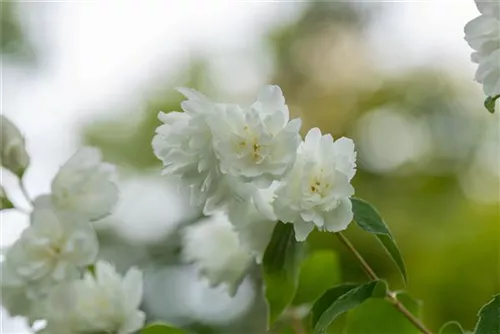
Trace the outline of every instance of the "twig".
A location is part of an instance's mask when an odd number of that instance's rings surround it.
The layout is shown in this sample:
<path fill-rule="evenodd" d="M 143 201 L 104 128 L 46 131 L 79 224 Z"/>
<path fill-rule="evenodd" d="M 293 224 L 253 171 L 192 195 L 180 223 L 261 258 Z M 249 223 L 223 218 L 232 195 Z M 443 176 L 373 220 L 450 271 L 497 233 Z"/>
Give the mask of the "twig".
<path fill-rule="evenodd" d="M 424 324 L 409 311 L 397 298 L 395 293 L 391 291 L 387 291 L 386 298 L 394 305 L 396 309 L 404 315 L 408 320 L 424 334 L 433 334 L 430 330 L 426 328 Z M 375 280 L 379 279 L 377 275 L 352 244 L 341 232 L 335 233 L 339 239 L 346 247 L 356 258 L 360 263 L 362 267 L 370 279 Z"/>
<path fill-rule="evenodd" d="M 34 203 L 31 198 L 24 183 L 23 179 L 19 178 L 19 186 L 23 195 L 28 203 L 32 206 L 34 206 Z"/>

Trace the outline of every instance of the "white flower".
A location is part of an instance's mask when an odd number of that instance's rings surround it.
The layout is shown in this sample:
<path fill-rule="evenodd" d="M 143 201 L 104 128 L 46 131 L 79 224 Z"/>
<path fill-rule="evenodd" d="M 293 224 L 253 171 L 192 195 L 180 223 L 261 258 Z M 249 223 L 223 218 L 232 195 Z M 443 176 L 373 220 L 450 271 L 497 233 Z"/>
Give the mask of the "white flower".
<path fill-rule="evenodd" d="M 221 110 L 218 116 L 208 119 L 214 135 L 214 143 L 220 163 L 222 173 L 228 174 L 245 182 L 254 182 L 258 185 L 269 186 L 273 180 L 279 180 L 292 166 L 295 160 L 297 148 L 301 140 L 299 133 L 301 123 L 300 119 L 289 120 L 289 113 L 281 89 L 277 86 L 264 86 L 260 92 L 257 101 L 247 109 L 233 104 Z"/>
<path fill-rule="evenodd" d="M 265 251 L 269 243 L 275 226 L 277 222 L 277 218 L 274 212 L 273 205 L 275 195 L 275 191 L 280 184 L 276 180 L 269 188 L 258 190 L 254 195 L 251 201 L 237 203 L 229 207 L 228 215 L 230 220 L 233 225 L 242 246 L 248 250 L 256 259 L 256 263 L 261 263 Z"/>
<path fill-rule="evenodd" d="M 139 308 L 143 293 L 143 280 L 142 273 L 136 268 L 130 268 L 123 278 L 117 273 L 112 265 L 106 262 L 98 261 L 95 267 L 95 276 L 89 272 L 85 273 L 85 278 L 61 285 L 53 289 L 46 301 L 42 313 L 47 322 L 47 333 L 94 333 L 101 332 L 121 334 L 133 333 L 142 328 L 145 320 L 145 314 Z"/>
<path fill-rule="evenodd" d="M 465 39 L 476 52 L 472 53 L 471 60 L 479 65 L 475 76 L 475 80 L 482 84 L 484 93 L 488 96 L 492 96 L 500 95 L 500 2 L 496 1 L 484 1 L 476 0 L 476 4 L 481 14 L 480 16 L 467 23 L 465 27 Z"/>
<path fill-rule="evenodd" d="M 350 139 L 342 138 L 334 142 L 331 135 L 322 136 L 319 129 L 315 128 L 309 131 L 304 141 L 299 148 L 296 162 L 293 168 L 276 191 L 276 198 L 274 202 L 274 208 L 278 219 L 288 223 L 293 223 L 297 241 L 304 241 L 315 226 L 321 230 L 336 232 L 346 229 L 353 217 L 352 206 L 349 197 L 354 194 L 354 189 L 349 182 L 355 174 L 355 159 L 354 144 Z"/>
<path fill-rule="evenodd" d="M 219 110 L 226 106 L 219 104 L 215 104 L 201 94 L 193 90 L 184 88 L 178 90 L 189 99 L 182 102 L 183 113 L 178 112 L 160 113 L 159 118 L 164 124 L 157 128 L 152 144 L 156 156 L 163 162 L 164 168 L 163 173 L 179 177 L 191 188 L 191 201 L 193 206 L 203 205 L 206 215 L 223 205 L 227 197 L 228 191 L 227 181 L 220 172 L 218 160 L 213 149 L 212 140 L 212 132 L 207 122 L 209 118 L 217 116 Z"/>
<path fill-rule="evenodd" d="M 81 149 L 64 164 L 52 182 L 52 192 L 51 196 L 53 205 L 61 212 L 67 212 L 77 214 L 85 217 L 89 220 L 98 220 L 110 214 L 118 200 L 117 177 L 116 171 L 113 165 L 102 162 L 102 157 L 100 151 L 95 148 L 85 147 Z"/>
<path fill-rule="evenodd" d="M 67 221 L 67 214 L 63 217 L 49 204 L 42 199 L 35 201 L 35 207 L 31 215 L 31 225 L 23 232 L 21 236 L 6 252 L 5 261 L 2 265 L 2 276 L 9 279 L 2 280 L 2 285 L 8 287 L 25 287 L 27 296 L 32 299 L 45 294 L 46 289 L 59 282 L 73 279 L 79 276 L 83 268 L 93 263 L 98 251 L 98 244 L 96 235 L 91 225 L 75 216 L 72 221 Z"/>
<path fill-rule="evenodd" d="M 29 157 L 25 148 L 25 141 L 17 127 L 8 119 L 4 116 L 0 114 L 0 164 L 18 176 L 22 176 L 29 164 Z"/>
<path fill-rule="evenodd" d="M 227 217 L 223 214 L 219 213 L 208 219 L 203 220 L 193 225 L 186 227 L 183 236 L 183 250 L 182 255 L 185 262 L 191 263 L 195 263 L 199 269 L 201 275 L 207 278 L 211 286 L 215 286 L 226 282 L 230 296 L 235 294 L 249 267 L 252 261 L 252 256 L 247 250 L 241 247 L 238 237 Z"/>

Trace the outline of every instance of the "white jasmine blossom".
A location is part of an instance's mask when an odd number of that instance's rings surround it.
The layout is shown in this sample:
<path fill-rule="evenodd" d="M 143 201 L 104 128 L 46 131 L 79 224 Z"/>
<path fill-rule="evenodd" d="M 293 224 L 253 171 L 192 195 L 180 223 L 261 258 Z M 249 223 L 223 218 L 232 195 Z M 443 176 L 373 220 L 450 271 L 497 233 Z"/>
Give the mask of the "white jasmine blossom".
<path fill-rule="evenodd" d="M 293 168 L 276 191 L 276 198 L 274 202 L 274 207 L 276 215 L 279 219 L 287 223 L 293 223 L 297 241 L 304 241 L 315 226 L 320 230 L 325 230 L 331 232 L 336 232 L 346 229 L 353 217 L 352 206 L 349 197 L 354 194 L 354 189 L 349 182 L 355 174 L 355 158 L 354 145 L 350 139 L 342 138 L 334 142 L 330 134 L 322 136 L 319 129 L 315 128 L 309 131 L 304 141 L 299 147 L 295 164 Z"/>
<path fill-rule="evenodd" d="M 115 167 L 110 164 L 102 162 L 102 157 L 100 152 L 97 148 L 84 147 L 71 157 L 61 168 L 52 183 L 52 192 L 51 197 L 54 207 L 61 212 L 66 212 L 88 218 L 88 220 L 95 220 L 103 218 L 110 214 L 118 200 L 117 175 Z"/>
<path fill-rule="evenodd" d="M 209 214 L 223 205 L 227 197 L 228 189 L 227 181 L 220 172 L 218 160 L 213 149 L 212 140 L 212 132 L 207 122 L 209 118 L 217 116 L 219 110 L 226 106 L 220 104 L 216 104 L 201 94 L 191 89 L 182 88 L 178 90 L 189 99 L 181 103 L 184 112 L 159 113 L 159 118 L 164 124 L 157 128 L 152 144 L 156 156 L 163 162 L 164 168 L 163 173 L 181 178 L 191 189 L 191 199 L 192 205 L 197 206 L 203 205 L 205 214 Z"/>
<path fill-rule="evenodd" d="M 299 131 L 301 124 L 300 119 L 289 120 L 289 113 L 281 89 L 277 86 L 264 86 L 260 92 L 256 102 L 248 108 L 232 105 L 220 110 L 218 117 L 214 117 L 209 120 L 214 136 L 214 143 L 220 163 L 222 173 L 227 174 L 246 182 L 253 182 L 257 185 L 267 187 L 274 180 L 280 179 L 291 167 L 295 161 L 296 151 L 300 141 Z"/>
<path fill-rule="evenodd" d="M 94 262 L 98 249 L 98 244 L 95 232 L 90 224 L 81 220 L 77 215 L 71 221 L 67 220 L 69 216 L 65 215 L 64 217 L 43 199 L 35 200 L 35 206 L 31 216 L 31 225 L 24 231 L 19 239 L 7 250 L 2 268 L 2 286 L 13 288 L 20 287 L 25 287 L 27 296 L 31 298 L 37 298 L 45 293 L 46 289 L 59 282 L 70 280 L 79 277 L 81 270 Z"/>
<path fill-rule="evenodd" d="M 95 275 L 87 271 L 83 278 L 54 288 L 44 304 L 43 315 L 47 322 L 46 333 L 94 333 L 101 332 L 123 334 L 133 333 L 142 328 L 145 320 L 145 315 L 139 308 L 143 294 L 143 279 L 142 274 L 137 268 L 130 268 L 123 278 L 117 273 L 112 265 L 106 262 L 98 261 L 95 267 Z"/>
<path fill-rule="evenodd" d="M 277 218 L 274 212 L 273 205 L 275 195 L 275 191 L 280 184 L 276 180 L 269 188 L 260 190 L 255 193 L 251 201 L 237 203 L 229 207 L 229 218 L 234 227 L 242 246 L 248 250 L 256 259 L 256 263 L 261 263 L 265 251 L 269 243 L 275 226 L 277 222 Z"/>
<path fill-rule="evenodd" d="M 475 76 L 475 80 L 482 84 L 484 93 L 488 96 L 494 97 L 500 94 L 500 2 L 496 1 L 485 1 L 475 0 L 476 4 L 481 14 L 480 16 L 467 23 L 464 29 L 466 40 L 474 51 L 471 57 L 473 62 L 479 65 Z"/>
<path fill-rule="evenodd" d="M 0 115 L 0 165 L 11 171 L 18 176 L 22 176 L 29 164 L 30 159 L 25 148 L 25 141 L 19 130 L 9 119 L 2 115 Z"/>
<path fill-rule="evenodd" d="M 207 278 L 211 286 L 216 286 L 223 283 L 227 284 L 228 290 L 230 295 L 234 295 L 243 279 L 252 261 L 252 255 L 245 249 L 240 244 L 238 237 L 226 215 L 219 213 L 207 219 L 205 219 L 193 225 L 186 227 L 183 236 L 183 249 L 182 256 L 184 260 L 189 263 L 194 263 L 199 269 L 201 276 Z"/>

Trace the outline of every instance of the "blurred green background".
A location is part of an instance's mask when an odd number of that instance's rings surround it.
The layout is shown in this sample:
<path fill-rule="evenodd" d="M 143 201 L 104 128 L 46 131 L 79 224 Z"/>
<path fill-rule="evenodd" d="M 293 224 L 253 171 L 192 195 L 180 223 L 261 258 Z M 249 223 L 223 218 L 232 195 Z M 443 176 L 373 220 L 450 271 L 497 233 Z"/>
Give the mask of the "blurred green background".
<path fill-rule="evenodd" d="M 334 137 L 347 136 L 355 140 L 358 152 L 358 171 L 354 181 L 356 195 L 376 205 L 393 232 L 407 264 L 409 283 L 405 289 L 413 297 L 423 302 L 422 318 L 435 331 L 446 321 L 459 320 L 465 328 L 473 329 L 479 307 L 500 291 L 499 126 L 498 116 L 489 115 L 483 107 L 480 89 L 459 67 L 454 72 L 430 62 L 394 71 L 381 69 L 372 57 L 366 37 L 391 3 L 310 2 L 301 4 L 297 15 L 266 32 L 258 42 L 258 51 L 246 55 L 268 70 L 266 83 L 279 84 L 283 90 L 292 114 L 303 119 L 303 134 L 311 127 L 320 127 L 323 132 L 330 132 Z M 182 97 L 174 91 L 176 86 L 190 86 L 220 100 L 251 101 L 257 90 L 231 91 L 231 83 L 219 81 L 205 50 L 193 50 L 190 58 L 169 75 L 160 78 L 154 88 L 142 89 L 139 93 L 144 101 L 144 109 L 106 113 L 80 125 L 81 143 L 101 147 L 107 160 L 120 166 L 123 179 L 139 179 L 158 174 L 161 166 L 151 151 L 151 139 L 158 124 L 157 111 L 179 110 Z M 121 253 L 124 267 L 135 263 L 147 268 L 153 262 L 157 271 L 179 264 L 176 232 L 152 242 L 143 242 L 140 247 L 103 228 L 100 239 L 112 248 L 122 244 L 120 251 L 111 251 L 109 256 L 120 264 L 117 253 Z M 334 250 L 337 255 L 325 255 L 304 293 L 314 295 L 313 286 L 325 280 L 361 282 L 366 279 L 359 266 L 332 235 L 315 232 L 309 240 L 311 250 Z M 36 65 L 36 55 L 18 25 L 13 3 L 2 3 L 2 54 Z M 404 289 L 396 268 L 374 239 L 351 225 L 347 234 L 380 276 L 388 279 L 393 289 Z M 251 310 L 232 322 L 219 325 L 187 320 L 178 322 L 200 332 L 263 332 L 263 303 L 258 297 Z M 227 59 L 242 64 L 241 53 L 226 54 Z M 193 209 L 189 217 L 181 220 L 188 223 L 200 215 Z M 257 270 L 252 276 L 259 282 Z M 397 44 L 386 48 L 398 48 Z"/>

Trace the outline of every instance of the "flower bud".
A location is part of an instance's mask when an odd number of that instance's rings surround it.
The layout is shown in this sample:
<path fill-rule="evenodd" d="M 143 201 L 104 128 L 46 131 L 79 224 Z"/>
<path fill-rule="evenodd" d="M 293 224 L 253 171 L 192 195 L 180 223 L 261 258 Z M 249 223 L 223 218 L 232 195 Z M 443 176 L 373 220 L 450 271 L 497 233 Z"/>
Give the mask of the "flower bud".
<path fill-rule="evenodd" d="M 4 116 L 0 114 L 0 165 L 11 171 L 19 177 L 22 177 L 29 164 L 29 157 L 25 147 L 25 142 L 20 132 L 14 124 Z"/>

